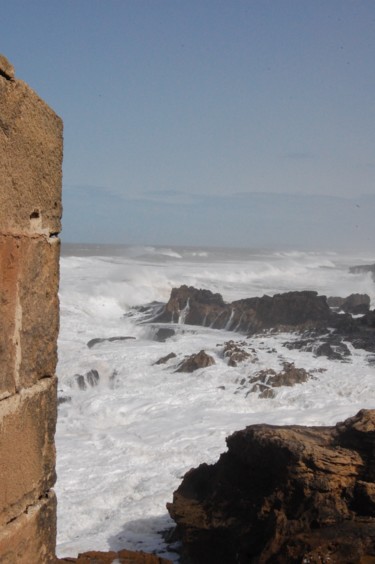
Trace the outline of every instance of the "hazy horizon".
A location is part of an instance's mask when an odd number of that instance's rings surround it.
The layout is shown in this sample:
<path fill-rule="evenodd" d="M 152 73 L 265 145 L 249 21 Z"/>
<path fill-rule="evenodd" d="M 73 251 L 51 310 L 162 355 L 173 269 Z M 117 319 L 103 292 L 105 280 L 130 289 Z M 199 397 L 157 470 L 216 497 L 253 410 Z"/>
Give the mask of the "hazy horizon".
<path fill-rule="evenodd" d="M 2 51 L 15 66 L 16 76 L 26 81 L 64 120 L 63 210 L 63 241 L 166 245 L 170 244 L 361 250 L 374 248 L 375 182 L 375 69 L 373 64 L 375 4 L 368 0 L 358 3 L 345 0 L 306 2 L 287 0 L 281 3 L 241 0 L 232 3 L 222 0 L 182 3 L 171 0 L 108 1 L 90 0 L 50 2 L 13 0 L 2 5 Z"/>

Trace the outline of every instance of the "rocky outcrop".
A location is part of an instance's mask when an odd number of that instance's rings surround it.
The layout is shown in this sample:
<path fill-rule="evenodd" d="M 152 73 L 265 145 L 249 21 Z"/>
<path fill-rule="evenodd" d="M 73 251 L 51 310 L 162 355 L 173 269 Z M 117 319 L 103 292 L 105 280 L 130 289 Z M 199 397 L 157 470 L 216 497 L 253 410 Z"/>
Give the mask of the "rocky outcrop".
<path fill-rule="evenodd" d="M 87 346 L 88 348 L 92 348 L 98 344 L 100 344 L 104 342 L 114 342 L 130 340 L 135 340 L 135 337 L 131 336 L 114 336 L 116 337 L 102 338 L 94 338 L 87 342 Z"/>
<path fill-rule="evenodd" d="M 156 365 L 160 365 L 165 364 L 170 360 L 174 358 L 176 358 L 176 354 L 173 352 L 172 352 L 167 355 L 158 359 L 154 364 Z"/>
<path fill-rule="evenodd" d="M 221 294 L 214 294 L 208 290 L 201 290 L 184 285 L 179 288 L 172 289 L 170 299 L 161 312 L 153 321 L 161 322 L 184 323 L 194 325 L 201 325 L 218 329 L 224 329 L 243 332 L 249 334 L 271 329 L 279 330 L 296 329 L 319 329 L 326 326 L 332 315 L 331 311 L 324 296 L 320 296 L 314 291 L 290 292 L 273 296 L 254 297 L 235 301 L 229 304 L 224 303 Z"/>
<path fill-rule="evenodd" d="M 251 356 L 250 353 L 245 350 L 246 343 L 242 341 L 243 342 L 235 342 L 231 340 L 224 343 L 223 353 L 223 357 L 227 360 L 228 366 L 235 367 L 239 364 L 252 357 Z"/>
<path fill-rule="evenodd" d="M 352 294 L 345 298 L 337 297 L 330 297 L 327 299 L 328 305 L 336 311 L 340 311 L 354 315 L 362 314 L 366 314 L 369 310 L 370 306 L 370 297 L 366 294 L 357 294 Z"/>
<path fill-rule="evenodd" d="M 297 368 L 294 363 L 284 362 L 282 371 L 278 372 L 272 369 L 265 369 L 260 371 L 249 379 L 249 383 L 253 384 L 249 391 L 252 392 L 259 392 L 259 397 L 264 398 L 271 398 L 275 397 L 275 391 L 272 389 L 284 386 L 290 387 L 299 384 L 304 383 L 309 379 L 313 377 L 310 373 L 303 368 Z"/>
<path fill-rule="evenodd" d="M 175 372 L 184 372 L 189 373 L 193 372 L 198 369 L 205 368 L 216 363 L 213 357 L 209 355 L 202 349 L 199 353 L 191 355 L 181 362 Z"/>
<path fill-rule="evenodd" d="M 173 497 L 173 502 L 167 505 L 170 514 L 177 524 L 176 535 L 183 543 L 183 561 L 196 564 L 273 563 L 277 564 L 318 563 L 342 564 L 372 562 L 375 557 L 375 410 L 362 410 L 354 417 L 332 427 L 317 427 L 254 425 L 233 434 L 227 439 L 228 451 L 222 455 L 217 463 L 211 466 L 204 464 L 188 472 Z"/>

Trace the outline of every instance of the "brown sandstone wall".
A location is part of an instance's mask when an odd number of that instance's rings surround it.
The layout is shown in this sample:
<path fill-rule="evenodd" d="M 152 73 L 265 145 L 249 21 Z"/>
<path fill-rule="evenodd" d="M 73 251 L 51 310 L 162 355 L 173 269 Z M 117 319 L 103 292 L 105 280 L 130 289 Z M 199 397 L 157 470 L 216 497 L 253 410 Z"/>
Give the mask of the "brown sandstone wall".
<path fill-rule="evenodd" d="M 56 503 L 52 488 L 55 481 L 55 455 L 54 438 L 56 418 L 56 345 L 59 319 L 58 304 L 58 271 L 61 204 L 62 122 L 48 106 L 22 81 L 14 79 L 14 71 L 6 59 L 0 55 L 0 500 L 0 562 L 10 564 L 17 563 L 46 563 L 55 561 Z"/>

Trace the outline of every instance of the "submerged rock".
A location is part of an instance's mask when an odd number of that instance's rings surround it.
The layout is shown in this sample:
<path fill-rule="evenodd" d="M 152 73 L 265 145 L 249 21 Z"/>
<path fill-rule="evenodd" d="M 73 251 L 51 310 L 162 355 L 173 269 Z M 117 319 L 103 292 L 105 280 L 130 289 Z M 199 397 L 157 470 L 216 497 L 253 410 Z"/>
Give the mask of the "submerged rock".
<path fill-rule="evenodd" d="M 202 349 L 199 353 L 191 355 L 181 362 L 175 372 L 185 372 L 190 373 L 196 370 L 201 368 L 205 368 L 216 363 L 213 357 L 209 355 Z"/>
<path fill-rule="evenodd" d="M 136 338 L 132 336 L 114 336 L 116 337 L 102 338 L 94 338 L 87 342 L 87 348 L 91 348 L 96 345 L 105 342 L 114 342 L 119 341 L 132 340 Z"/>
<path fill-rule="evenodd" d="M 273 389 L 278 387 L 285 386 L 291 387 L 297 384 L 305 383 L 309 379 L 314 377 L 307 371 L 303 368 L 298 368 L 291 362 L 283 362 L 283 371 L 277 372 L 272 369 L 266 369 L 259 372 L 254 376 L 250 378 L 249 382 L 253 385 L 249 391 L 249 392 L 260 392 L 259 397 L 262 398 L 271 398 L 275 397 L 275 393 Z"/>
<path fill-rule="evenodd" d="M 157 365 L 165 364 L 166 363 L 173 358 L 176 358 L 176 354 L 173 352 L 172 352 L 167 355 L 157 360 L 154 364 Z"/>
<path fill-rule="evenodd" d="M 168 339 L 172 337 L 176 334 L 175 330 L 170 328 L 159 328 L 156 332 L 153 339 L 159 342 L 164 342 Z"/>
<path fill-rule="evenodd" d="M 168 511 L 177 524 L 176 535 L 183 543 L 183 558 L 194 564 L 247 564 L 251 562 L 261 564 L 272 563 L 276 564 L 319 563 L 342 564 L 372 562 L 375 557 L 375 474 L 374 455 L 375 433 L 375 410 L 362 410 L 354 417 L 332 427 L 318 427 L 253 425 L 231 435 L 227 440 L 228 449 L 214 465 L 203 464 L 187 473 L 178 489 L 174 493 L 172 503 L 167 504 Z"/>

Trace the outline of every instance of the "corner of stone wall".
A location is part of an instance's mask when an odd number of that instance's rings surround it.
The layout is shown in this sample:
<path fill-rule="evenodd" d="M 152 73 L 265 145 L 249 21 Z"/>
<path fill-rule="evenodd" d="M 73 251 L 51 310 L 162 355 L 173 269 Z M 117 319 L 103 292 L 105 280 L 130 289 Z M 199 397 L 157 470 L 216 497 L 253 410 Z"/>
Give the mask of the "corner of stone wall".
<path fill-rule="evenodd" d="M 52 488 L 55 481 L 55 454 L 54 437 L 57 411 L 56 386 L 57 339 L 59 323 L 58 290 L 60 245 L 58 237 L 61 225 L 62 121 L 26 84 L 14 78 L 13 66 L 0 54 L 0 500 L 0 562 L 10 564 L 41 564 L 55 561 L 56 518 L 56 501 Z"/>

